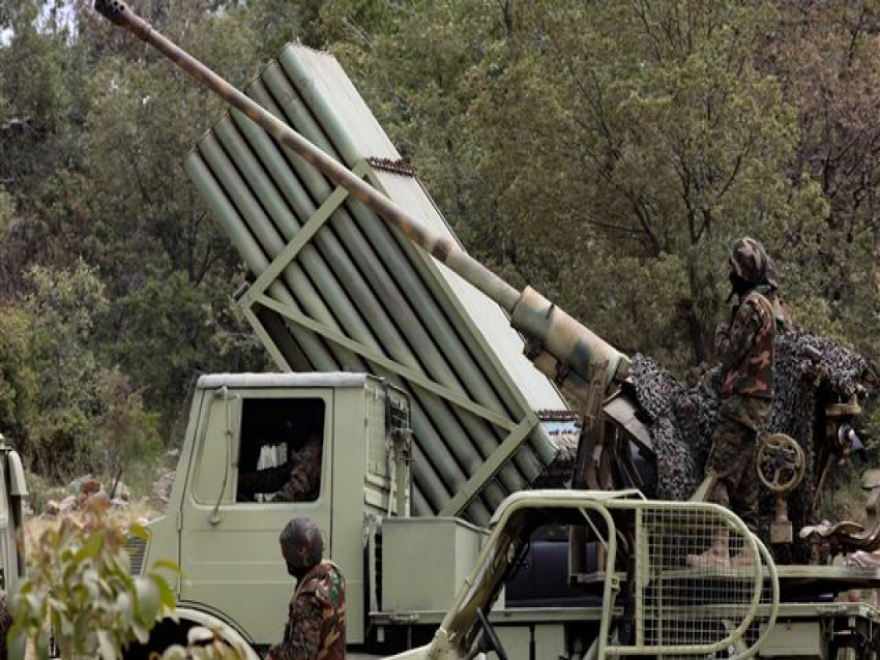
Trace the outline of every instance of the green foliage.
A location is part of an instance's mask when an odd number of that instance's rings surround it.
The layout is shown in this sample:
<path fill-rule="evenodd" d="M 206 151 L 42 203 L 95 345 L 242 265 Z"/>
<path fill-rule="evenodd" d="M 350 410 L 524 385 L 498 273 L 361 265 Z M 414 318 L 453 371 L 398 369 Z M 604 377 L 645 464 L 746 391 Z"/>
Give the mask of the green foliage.
<path fill-rule="evenodd" d="M 32 370 L 28 369 L 29 338 L 32 322 L 29 316 L 22 310 L 0 306 L 0 426 L 10 441 L 23 437 L 25 424 L 37 389 Z"/>
<path fill-rule="evenodd" d="M 50 633 L 62 658 L 97 657 L 108 660 L 124 657 L 125 648 L 134 643 L 149 643 L 151 629 L 161 619 L 175 616 L 176 598 L 166 576 L 179 577 L 179 568 L 171 561 L 159 560 L 145 575 L 131 576 L 129 558 L 124 546 L 127 534 L 146 538 L 148 531 L 137 525 L 131 525 L 126 531 L 106 514 L 105 504 L 98 501 L 90 503 L 81 522 L 70 516 L 62 519 L 59 526 L 46 529 L 28 553 L 28 576 L 9 603 L 14 622 L 8 637 L 9 659 L 24 659 L 29 643 L 40 659 L 48 658 Z M 162 658 L 232 658 L 245 657 L 244 649 L 231 648 L 218 632 L 197 627 L 190 630 L 187 646 L 173 646 L 164 651 Z"/>
<path fill-rule="evenodd" d="M 82 121 L 83 109 L 90 93 L 89 77 L 83 65 L 82 52 L 76 43 L 71 43 L 67 24 L 57 22 L 54 15 L 44 13 L 42 22 L 37 20 L 47 3 L 37 0 L 0 0 L 0 13 L 6 16 L 4 23 L 12 32 L 11 44 L 0 51 L 0 95 L 6 102 L 0 105 L 0 127 L 4 128 L 0 146 L 0 181 L 14 183 L 13 189 L 31 186 L 63 164 L 68 166 L 77 160 L 76 144 L 81 134 L 75 127 Z"/>
<path fill-rule="evenodd" d="M 170 425 L 184 398 L 195 368 L 205 372 L 220 369 L 241 370 L 249 361 L 254 362 L 258 348 L 252 336 L 241 337 L 243 320 L 230 317 L 227 311 L 229 291 L 235 289 L 232 281 L 219 281 L 209 290 L 191 281 L 184 272 L 177 271 L 161 277 L 154 273 L 142 288 L 115 300 L 111 312 L 112 335 L 105 338 L 110 359 L 136 382 L 150 385 L 143 392 L 144 403 L 163 413 L 166 437 Z"/>
<path fill-rule="evenodd" d="M 12 198 L 0 185 L 0 236 L 3 236 L 6 232 L 13 218 L 14 212 L 14 203 Z"/>
<path fill-rule="evenodd" d="M 152 467 L 161 452 L 162 445 L 158 432 L 158 415 L 144 410 L 141 393 L 132 389 L 130 378 L 116 369 L 107 373 L 103 382 L 99 385 L 98 398 L 101 405 L 101 412 L 97 419 L 98 427 L 98 442 L 104 458 L 102 465 L 115 481 L 107 490 L 111 490 L 124 472 L 131 483 L 130 475 L 139 473 L 141 467 Z"/>
<path fill-rule="evenodd" d="M 454 0 L 402 4 L 367 0 L 334 0 L 326 4 L 321 14 L 326 45 L 338 58 L 402 154 L 414 159 L 433 196 L 456 227 L 461 229 L 466 218 L 470 218 L 468 227 L 490 220 L 494 199 L 492 182 L 485 179 L 476 166 L 483 151 L 468 112 L 479 86 L 475 70 L 504 36 L 504 15 L 496 1 L 484 0 L 465 3 Z"/>
<path fill-rule="evenodd" d="M 42 473 L 59 476 L 62 469 L 79 467 L 95 442 L 95 427 L 90 422 L 95 413 L 97 389 L 101 378 L 101 372 L 91 345 L 95 316 L 107 306 L 103 288 L 95 273 L 80 261 L 72 270 L 54 270 L 38 267 L 31 269 L 27 275 L 33 289 L 24 301 L 24 309 L 32 319 L 28 353 L 28 366 L 39 379 L 39 386 L 35 391 L 32 413 L 27 422 L 30 453 Z"/>
<path fill-rule="evenodd" d="M 320 15 L 322 7 L 326 4 L 325 0 L 300 0 L 293 2 L 286 0 L 250 0 L 247 4 L 246 19 L 256 33 L 263 37 L 253 45 L 260 48 L 259 55 L 264 58 L 276 56 L 286 42 L 299 41 L 313 47 L 321 46 L 321 28 Z"/>
<path fill-rule="evenodd" d="M 786 97 L 798 108 L 800 139 L 792 168 L 794 178 L 811 177 L 820 187 L 826 210 L 811 223 L 795 223 L 785 228 L 786 241 L 800 278 L 808 279 L 812 297 L 824 299 L 831 321 L 861 349 L 876 357 L 879 346 L 873 327 L 878 311 L 878 276 L 880 236 L 877 231 L 876 192 L 880 179 L 880 155 L 876 147 L 878 129 L 872 113 L 880 101 L 880 55 L 877 50 L 875 35 L 880 26 L 880 13 L 876 2 L 816 4 L 808 9 L 798 3 L 783 6 L 783 17 L 765 45 L 763 66 L 784 80 Z"/>
<path fill-rule="evenodd" d="M 709 359 L 711 330 L 726 311 L 717 304 L 726 293 L 723 244 L 736 235 L 753 232 L 765 241 L 766 227 L 786 215 L 789 190 L 783 167 L 792 155 L 796 136 L 795 115 L 774 79 L 755 70 L 753 46 L 774 14 L 769 6 L 754 8 L 722 3 L 608 4 L 595 7 L 572 2 L 535 2 L 521 8 L 516 36 L 485 63 L 481 96 L 471 110 L 485 151 L 482 165 L 487 177 L 499 186 L 499 203 L 511 232 L 522 244 L 523 268 L 546 289 L 559 286 L 558 252 L 582 253 L 565 260 L 568 279 L 601 297 L 609 284 L 596 276 L 596 254 L 617 261 L 617 279 L 630 277 L 629 258 L 645 263 L 674 257 L 678 272 L 660 286 L 675 283 L 680 289 L 671 307 L 694 323 L 670 367 Z M 653 354 L 661 348 L 655 339 L 678 335 L 684 319 L 669 312 L 656 332 L 640 333 L 638 349 Z M 650 306 L 656 290 L 647 284 L 631 292 L 630 307 Z M 630 334 L 612 331 L 607 337 L 622 344 Z M 569 308 L 570 287 L 560 291 L 561 305 Z M 622 327 L 611 312 L 608 327 Z"/>
<path fill-rule="evenodd" d="M 147 642 L 151 628 L 161 618 L 172 614 L 176 604 L 173 591 L 158 569 L 176 571 L 176 566 L 166 562 L 154 566 L 152 571 L 143 576 L 132 576 L 124 548 L 125 535 L 122 530 L 107 519 L 100 508 L 89 509 L 83 525 L 70 518 L 65 518 L 57 529 L 47 529 L 41 536 L 35 548 L 30 549 L 27 579 L 11 600 L 11 611 L 15 623 L 10 631 L 8 645 L 10 658 L 24 658 L 27 641 L 31 642 L 40 658 L 48 658 L 49 623 L 61 656 L 66 658 L 86 655 L 110 660 L 121 657 L 120 650 L 133 641 Z M 133 527 L 129 533 L 146 534 L 141 528 Z"/>

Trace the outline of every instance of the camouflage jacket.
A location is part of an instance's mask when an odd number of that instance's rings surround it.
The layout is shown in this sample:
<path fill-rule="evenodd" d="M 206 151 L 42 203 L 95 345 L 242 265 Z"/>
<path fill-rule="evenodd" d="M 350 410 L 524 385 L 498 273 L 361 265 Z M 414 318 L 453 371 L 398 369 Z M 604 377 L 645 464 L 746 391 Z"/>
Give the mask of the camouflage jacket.
<path fill-rule="evenodd" d="M 268 657 L 274 660 L 341 660 L 345 658 L 346 637 L 345 632 L 345 583 L 342 574 L 332 562 L 323 561 L 312 569 L 299 584 L 290 603 L 283 641 L 271 648 Z"/>
<path fill-rule="evenodd" d="M 291 463 L 239 476 L 238 485 L 239 500 L 252 501 L 255 493 L 275 493 L 272 502 L 294 502 L 313 501 L 317 499 L 320 491 L 320 482 L 322 465 L 323 441 L 320 436 L 312 436 L 300 450 L 292 455 Z"/>
<path fill-rule="evenodd" d="M 288 477 L 272 501 L 285 502 L 313 501 L 317 499 L 320 491 L 320 482 L 322 465 L 323 441 L 320 436 L 313 436 L 300 451 L 294 455 L 292 465 L 289 469 Z"/>
<path fill-rule="evenodd" d="M 775 354 L 774 339 L 776 332 L 776 324 L 773 306 L 765 296 L 753 290 L 743 298 L 729 326 L 720 326 L 716 332 L 715 347 L 725 372 L 721 393 L 724 397 L 735 394 L 754 397 L 771 398 L 774 393 L 775 367 Z"/>

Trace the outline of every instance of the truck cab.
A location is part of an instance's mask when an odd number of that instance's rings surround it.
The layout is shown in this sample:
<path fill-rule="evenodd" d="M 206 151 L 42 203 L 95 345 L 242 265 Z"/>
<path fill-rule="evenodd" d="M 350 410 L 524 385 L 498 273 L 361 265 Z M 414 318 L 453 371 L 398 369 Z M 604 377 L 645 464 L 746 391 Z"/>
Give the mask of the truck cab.
<path fill-rule="evenodd" d="M 339 565 L 347 581 L 348 641 L 355 644 L 363 640 L 366 602 L 365 531 L 371 519 L 408 515 L 410 410 L 407 396 L 377 377 L 351 373 L 221 374 L 200 377 L 193 397 L 186 436 L 166 513 L 148 524 L 149 539 L 130 539 L 129 549 L 135 574 L 159 559 L 174 559 L 183 573 L 176 586 L 180 609 L 210 614 L 211 620 L 229 625 L 255 648 L 279 641 L 294 586 L 281 557 L 277 536 L 292 517 L 308 516 L 321 528 L 325 539 L 325 556 Z M 256 474 L 294 469 L 301 446 L 316 434 L 321 440 L 319 484 L 298 501 L 279 501 L 273 492 L 244 492 L 241 484 Z"/>

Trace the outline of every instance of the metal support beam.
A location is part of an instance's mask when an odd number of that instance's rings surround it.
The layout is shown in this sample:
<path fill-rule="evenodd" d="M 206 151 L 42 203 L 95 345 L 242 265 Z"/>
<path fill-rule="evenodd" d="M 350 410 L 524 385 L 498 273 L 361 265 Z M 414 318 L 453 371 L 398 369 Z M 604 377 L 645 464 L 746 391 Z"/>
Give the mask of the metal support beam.
<path fill-rule="evenodd" d="M 515 429 L 515 424 L 505 417 L 474 402 L 458 393 L 395 361 L 378 354 L 362 344 L 340 334 L 268 296 L 262 295 L 252 299 L 249 304 L 254 305 L 258 304 L 277 313 L 289 320 L 362 357 L 369 362 L 398 375 L 417 386 L 450 402 L 455 406 L 472 413 L 506 430 Z"/>
<path fill-rule="evenodd" d="M 443 516 L 456 516 L 460 514 L 490 481 L 526 440 L 539 421 L 535 413 L 530 410 L 528 414 L 505 439 L 501 445 L 484 461 L 480 467 L 443 508 L 438 515 Z"/>

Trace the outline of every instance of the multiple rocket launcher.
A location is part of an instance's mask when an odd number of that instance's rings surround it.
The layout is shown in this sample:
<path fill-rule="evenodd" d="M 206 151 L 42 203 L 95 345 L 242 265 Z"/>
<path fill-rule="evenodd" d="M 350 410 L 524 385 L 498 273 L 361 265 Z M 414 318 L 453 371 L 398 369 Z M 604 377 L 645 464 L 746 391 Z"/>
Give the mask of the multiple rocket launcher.
<path fill-rule="evenodd" d="M 256 279 L 240 300 L 248 318 L 282 370 L 365 371 L 384 377 L 409 392 L 413 406 L 413 510 L 420 515 L 465 513 L 475 522 L 484 524 L 506 495 L 528 487 L 557 456 L 551 439 L 533 411 L 567 407 L 547 377 L 585 403 L 613 390 L 629 373 L 630 360 L 530 288 L 519 292 L 469 255 L 460 247 L 412 169 L 404 162 L 334 57 L 292 44 L 242 93 L 165 38 L 118 0 L 96 0 L 96 10 L 153 46 L 230 103 L 231 109 L 185 159 L 184 167 Z M 528 340 L 528 355 L 544 377 L 524 360 L 518 331 Z"/>

